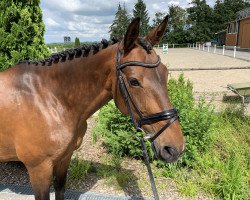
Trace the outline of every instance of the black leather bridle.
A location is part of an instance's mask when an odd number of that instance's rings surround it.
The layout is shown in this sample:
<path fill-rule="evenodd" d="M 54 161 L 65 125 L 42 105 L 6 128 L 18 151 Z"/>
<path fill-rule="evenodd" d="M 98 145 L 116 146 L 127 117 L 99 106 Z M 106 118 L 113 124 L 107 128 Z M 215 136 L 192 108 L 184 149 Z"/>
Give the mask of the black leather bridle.
<path fill-rule="evenodd" d="M 159 66 L 161 62 L 159 55 L 156 63 L 151 64 L 135 61 L 131 61 L 120 64 L 121 57 L 121 53 L 118 47 L 117 51 L 116 60 L 116 69 L 117 81 L 120 87 L 122 95 L 125 101 L 127 107 L 129 111 L 130 116 L 135 127 L 137 131 L 141 131 L 145 133 L 146 135 L 146 139 L 153 143 L 156 138 L 161 135 L 161 133 L 169 127 L 174 121 L 178 119 L 178 115 L 176 109 L 174 108 L 157 113 L 146 116 L 144 116 L 138 107 L 132 96 L 129 91 L 125 81 L 123 75 L 122 69 L 126 68 L 128 66 L 137 66 L 149 68 L 154 68 Z M 143 125 L 149 125 L 164 120 L 168 120 L 168 121 L 157 133 L 153 134 L 154 135 L 148 133 L 144 130 L 142 128 Z M 139 121 L 136 121 L 134 111 L 133 113 L 132 107 L 133 106 L 136 112 L 139 117 Z"/>
<path fill-rule="evenodd" d="M 132 61 L 126 62 L 121 64 L 120 59 L 121 61 L 121 53 L 118 47 L 116 58 L 116 71 L 117 83 L 120 87 L 122 95 L 124 99 L 128 110 L 133 123 L 135 127 L 138 132 L 144 132 L 146 136 L 144 138 L 140 138 L 141 148 L 142 146 L 142 151 L 145 163 L 147 168 L 150 181 L 155 200 L 159 200 L 159 197 L 155 183 L 153 174 L 151 168 L 148 154 L 145 142 L 145 140 L 150 140 L 152 148 L 156 157 L 157 157 L 157 153 L 154 144 L 154 140 L 163 133 L 163 131 L 167 129 L 173 122 L 179 119 L 176 109 L 174 108 L 157 113 L 146 116 L 141 112 L 129 91 L 123 76 L 123 72 L 122 70 L 128 66 L 137 66 L 149 68 L 154 68 L 159 66 L 161 62 L 159 55 L 156 63 L 150 64 L 136 61 Z M 167 120 L 167 122 L 158 132 L 153 135 L 148 133 L 144 130 L 142 128 L 143 125 L 149 125 L 163 120 Z M 136 121 L 134 113 L 132 109 L 132 105 L 136 112 L 139 117 L 139 121 Z M 116 86 L 116 93 L 117 91 L 117 84 Z"/>

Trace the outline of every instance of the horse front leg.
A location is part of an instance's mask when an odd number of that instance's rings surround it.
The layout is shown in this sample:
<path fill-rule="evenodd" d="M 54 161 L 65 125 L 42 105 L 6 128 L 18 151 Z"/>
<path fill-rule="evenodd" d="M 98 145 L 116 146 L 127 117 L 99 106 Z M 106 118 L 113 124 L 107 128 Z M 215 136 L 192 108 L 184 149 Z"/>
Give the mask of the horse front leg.
<path fill-rule="evenodd" d="M 52 162 L 46 161 L 43 162 L 36 166 L 26 166 L 28 171 L 32 187 L 35 196 L 35 200 L 49 200 L 50 198 L 49 190 L 53 171 Z"/>
<path fill-rule="evenodd" d="M 55 195 L 55 199 L 58 200 L 64 200 L 65 187 L 67 175 L 67 173 L 69 166 L 71 158 L 73 151 L 71 154 L 64 158 L 55 165 L 54 168 L 53 172 L 54 176 L 54 181 Z"/>

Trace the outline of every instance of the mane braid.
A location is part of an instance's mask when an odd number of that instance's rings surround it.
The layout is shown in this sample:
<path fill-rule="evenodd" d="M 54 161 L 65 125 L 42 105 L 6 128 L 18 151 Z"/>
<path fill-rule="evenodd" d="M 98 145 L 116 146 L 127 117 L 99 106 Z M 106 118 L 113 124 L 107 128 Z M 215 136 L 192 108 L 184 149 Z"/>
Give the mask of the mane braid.
<path fill-rule="evenodd" d="M 74 58 L 78 58 L 82 56 L 85 57 L 89 56 L 89 54 L 92 50 L 93 54 L 93 55 L 99 52 L 100 50 L 105 49 L 110 45 L 117 44 L 115 43 L 121 41 L 114 37 L 110 39 L 112 40 L 110 41 L 105 40 L 107 39 L 101 39 L 103 40 L 99 43 L 97 43 L 90 45 L 82 45 L 81 47 L 77 47 L 72 49 L 68 49 L 64 51 L 56 53 L 52 53 L 50 57 L 45 58 L 44 60 L 36 61 L 32 61 L 26 60 L 20 61 L 16 64 L 32 64 L 36 65 L 36 66 L 40 64 L 43 66 L 50 66 L 53 64 L 55 64 L 61 62 L 65 62 L 68 60 L 73 60 Z"/>

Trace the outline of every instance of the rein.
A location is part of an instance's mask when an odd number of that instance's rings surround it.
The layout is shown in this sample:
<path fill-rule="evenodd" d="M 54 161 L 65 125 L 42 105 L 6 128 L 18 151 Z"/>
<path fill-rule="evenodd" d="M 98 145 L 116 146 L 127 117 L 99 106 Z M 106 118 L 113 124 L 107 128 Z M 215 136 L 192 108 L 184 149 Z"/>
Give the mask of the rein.
<path fill-rule="evenodd" d="M 147 168 L 153 194 L 155 199 L 159 200 L 159 198 L 154 179 L 150 164 L 148 153 L 146 147 L 145 141 L 147 140 L 151 142 L 151 145 L 154 152 L 155 156 L 157 156 L 156 150 L 154 144 L 155 139 L 159 137 L 163 131 L 167 129 L 174 121 L 178 119 L 178 115 L 176 109 L 174 108 L 157 113 L 146 116 L 143 115 L 133 98 L 129 91 L 124 78 L 122 70 L 128 66 L 138 66 L 148 68 L 154 68 L 159 66 L 161 62 L 159 55 L 156 63 L 151 64 L 135 61 L 131 61 L 120 64 L 121 57 L 121 53 L 118 47 L 116 57 L 116 69 L 117 83 L 119 84 L 123 98 L 124 98 L 125 102 L 134 126 L 136 128 L 137 132 L 141 132 L 145 133 L 146 137 L 140 139 L 144 160 Z M 169 120 L 158 132 L 154 134 L 150 134 L 143 130 L 142 125 L 149 125 L 164 120 Z M 139 121 L 136 121 L 134 113 L 132 109 L 132 105 L 136 112 L 139 117 Z"/>

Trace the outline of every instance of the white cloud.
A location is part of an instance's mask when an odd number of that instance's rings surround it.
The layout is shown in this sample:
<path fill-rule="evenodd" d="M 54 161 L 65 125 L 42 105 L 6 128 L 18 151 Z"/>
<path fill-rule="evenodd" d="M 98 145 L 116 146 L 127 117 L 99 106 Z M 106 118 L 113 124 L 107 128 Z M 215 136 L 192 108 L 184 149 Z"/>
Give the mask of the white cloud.
<path fill-rule="evenodd" d="M 41 0 L 41 7 L 43 11 L 43 18 L 45 23 L 46 29 L 45 38 L 46 42 L 63 42 L 63 36 L 71 36 L 73 41 L 75 37 L 80 37 L 80 41 L 99 41 L 103 38 L 109 39 L 109 28 L 113 21 L 119 3 L 125 3 L 128 12 L 132 17 L 134 5 L 138 0 L 110 0 L 106 1 L 100 0 L 93 0 L 89 1 L 85 0 Z M 192 0 L 143 0 L 146 4 L 151 23 L 154 16 L 155 12 L 161 12 L 168 13 L 168 7 L 170 4 L 179 5 L 182 7 L 188 7 L 188 3 Z M 213 1 L 211 0 L 206 1 L 211 5 Z"/>
<path fill-rule="evenodd" d="M 172 0 L 167 4 L 170 5 L 175 5 L 176 6 L 181 4 L 179 3 L 181 2 Z"/>
<path fill-rule="evenodd" d="M 56 21 L 49 17 L 44 19 L 44 24 L 45 22 L 46 27 L 59 27 L 60 26 Z"/>

